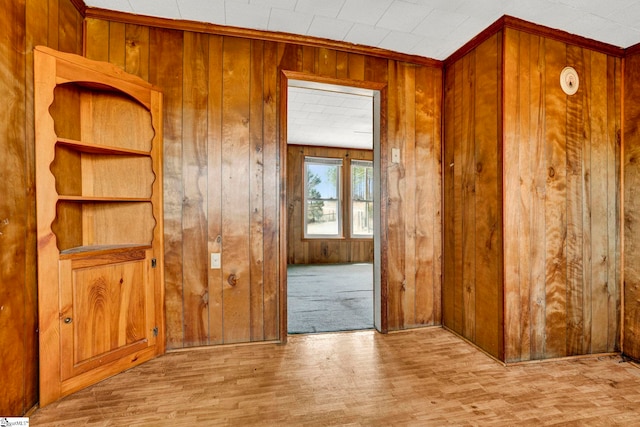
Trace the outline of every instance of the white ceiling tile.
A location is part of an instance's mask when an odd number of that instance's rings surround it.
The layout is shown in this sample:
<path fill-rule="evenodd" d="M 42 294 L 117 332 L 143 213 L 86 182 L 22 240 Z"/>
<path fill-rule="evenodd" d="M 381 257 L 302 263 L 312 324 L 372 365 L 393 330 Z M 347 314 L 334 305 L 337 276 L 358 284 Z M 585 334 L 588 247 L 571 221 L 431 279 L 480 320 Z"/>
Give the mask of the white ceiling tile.
<path fill-rule="evenodd" d="M 640 28 L 640 2 L 636 2 L 623 9 L 616 10 L 609 15 L 608 18 L 627 27 L 636 29 Z"/>
<path fill-rule="evenodd" d="M 222 25 L 226 24 L 225 15 L 225 0 L 210 0 L 206 2 L 202 2 L 201 0 L 176 0 L 180 13 L 181 18 L 189 20 L 204 22 L 208 22 Z"/>
<path fill-rule="evenodd" d="M 601 0 L 557 0 L 559 3 L 597 15 L 605 18 L 613 12 L 612 7 L 618 10 L 624 10 L 638 0 L 618 0 L 614 2 Z"/>
<path fill-rule="evenodd" d="M 355 23 L 345 38 L 347 40 L 352 43 L 373 46 L 378 46 L 381 41 L 389 34 L 389 30 L 362 24 Z"/>
<path fill-rule="evenodd" d="M 509 3 L 512 0 L 482 0 L 480 1 L 468 0 L 459 5 L 455 12 L 471 16 L 487 18 L 493 21 L 497 19 L 504 14 L 505 5 Z"/>
<path fill-rule="evenodd" d="M 442 45 L 444 41 L 440 39 L 426 38 L 423 37 L 415 44 L 412 50 L 412 53 L 419 56 L 429 57 L 434 58 L 434 52 L 438 52 L 442 49 Z"/>
<path fill-rule="evenodd" d="M 505 6 L 504 13 L 525 20 L 531 20 L 533 16 L 536 18 L 542 14 L 547 14 L 547 11 L 552 8 L 557 1 L 551 0 L 512 0 L 507 2 Z"/>
<path fill-rule="evenodd" d="M 327 39 L 338 40 L 343 40 L 354 24 L 349 22 L 320 16 L 315 16 L 308 31 L 308 35 L 310 35 Z"/>
<path fill-rule="evenodd" d="M 584 34 L 591 31 L 598 32 L 607 27 L 608 27 L 611 21 L 599 16 L 588 13 L 579 15 L 573 22 L 568 22 L 562 27 L 564 31 L 575 34 Z"/>
<path fill-rule="evenodd" d="M 298 0 L 296 6 L 295 10 L 299 12 L 312 14 L 325 17 L 336 18 L 338 15 L 345 1 L 346 0 Z"/>
<path fill-rule="evenodd" d="M 427 37 L 440 38 L 444 35 L 449 35 L 470 16 L 459 13 L 435 9 L 415 28 L 414 33 Z"/>
<path fill-rule="evenodd" d="M 433 9 L 424 5 L 418 5 L 396 0 L 386 11 L 380 20 L 376 24 L 376 26 L 399 32 L 411 32 Z"/>
<path fill-rule="evenodd" d="M 232 26 L 264 30 L 268 29 L 269 17 L 271 10 L 269 7 L 263 6 L 251 5 L 240 2 L 228 2 L 228 0 L 225 8 L 226 20 L 226 24 Z"/>
<path fill-rule="evenodd" d="M 385 49 L 396 51 L 396 52 L 407 53 L 411 52 L 412 48 L 421 40 L 420 36 L 414 34 L 392 31 L 385 38 L 378 46 Z"/>
<path fill-rule="evenodd" d="M 273 8 L 270 15 L 268 27 L 269 30 L 274 31 L 286 32 L 296 34 L 307 34 L 310 26 L 313 19 L 313 15 L 277 8 Z"/>
<path fill-rule="evenodd" d="M 465 41 L 459 45 L 459 47 L 463 46 L 465 43 L 483 31 L 490 25 L 494 22 L 479 17 L 471 16 L 457 27 L 455 31 L 456 37 L 451 37 L 451 40 L 460 43 L 460 41 Z"/>
<path fill-rule="evenodd" d="M 381 18 L 392 3 L 392 0 L 346 0 L 338 16 L 339 19 L 356 22 L 362 24 L 375 25 Z"/>
<path fill-rule="evenodd" d="M 138 14 L 161 17 L 166 17 L 172 19 L 180 19 L 180 12 L 175 0 L 136 0 L 131 2 L 130 1 L 134 13 Z"/>
<path fill-rule="evenodd" d="M 415 4 L 425 6 L 429 8 L 443 10 L 452 12 L 456 11 L 470 0 L 412 0 L 411 2 Z"/>
<path fill-rule="evenodd" d="M 249 4 L 274 8 L 293 10 L 295 7 L 297 0 L 249 0 Z"/>
<path fill-rule="evenodd" d="M 621 26 L 612 22 L 608 26 L 594 32 L 593 35 L 595 39 L 620 47 L 627 47 L 632 46 L 640 42 L 640 30 L 629 28 L 625 28 L 624 31 L 620 31 Z"/>

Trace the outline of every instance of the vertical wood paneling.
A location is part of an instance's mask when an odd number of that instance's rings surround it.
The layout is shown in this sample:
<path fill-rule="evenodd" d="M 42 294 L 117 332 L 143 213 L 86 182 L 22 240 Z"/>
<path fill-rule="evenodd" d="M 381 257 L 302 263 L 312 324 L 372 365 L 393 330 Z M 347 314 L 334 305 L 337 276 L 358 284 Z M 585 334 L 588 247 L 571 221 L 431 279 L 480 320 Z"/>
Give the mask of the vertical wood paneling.
<path fill-rule="evenodd" d="M 87 53 L 118 64 L 162 87 L 165 101 L 165 253 L 167 348 L 275 339 L 279 338 L 279 311 L 280 249 L 288 243 L 279 241 L 279 200 L 281 193 L 279 155 L 279 86 L 281 70 L 302 71 L 321 76 L 388 83 L 387 93 L 393 93 L 392 105 L 381 112 L 383 150 L 382 193 L 392 194 L 396 204 L 387 224 L 383 224 L 382 246 L 388 249 L 387 238 L 399 249 L 382 253 L 383 273 L 394 268 L 393 282 L 383 281 L 383 294 L 392 289 L 394 309 L 389 318 L 391 330 L 440 322 L 440 139 L 441 72 L 366 55 L 341 52 L 326 48 L 191 33 L 125 25 L 124 33 L 113 23 L 91 20 L 87 21 Z M 320 256 L 335 263 L 346 258 L 370 261 L 373 251 L 369 241 L 339 242 L 335 247 L 318 241 L 293 244 L 295 256 L 309 257 Z M 394 166 L 387 163 L 391 146 L 400 148 L 404 161 Z M 222 270 L 209 269 L 210 252 L 222 252 Z"/>
<path fill-rule="evenodd" d="M 58 15 L 56 27 L 50 28 L 50 32 L 58 30 L 58 34 L 57 49 L 64 52 L 74 53 L 78 53 L 82 51 L 82 17 L 78 12 L 72 2 L 67 0 L 58 0 L 58 6 L 57 13 Z M 51 15 L 56 13 L 56 9 L 51 9 L 51 4 L 49 14 Z"/>
<path fill-rule="evenodd" d="M 207 213 L 208 247 L 208 253 L 222 253 L 222 202 L 221 198 L 222 188 L 222 69 L 223 36 L 211 36 L 209 40 L 208 67 L 208 130 L 207 197 L 208 209 Z M 208 313 L 209 323 L 208 328 L 209 344 L 223 344 L 223 293 L 222 270 L 208 268 Z"/>
<path fill-rule="evenodd" d="M 250 246 L 250 326 L 251 332 L 250 341 L 259 341 L 264 339 L 263 320 L 264 279 L 263 275 L 264 255 L 264 220 L 263 203 L 264 183 L 263 168 L 264 163 L 263 152 L 263 66 L 264 62 L 263 53 L 263 41 L 251 41 L 250 109 L 250 158 L 249 162 L 250 176 L 250 226 L 249 230 Z"/>
<path fill-rule="evenodd" d="M 584 261 L 591 258 L 583 256 L 583 201 L 586 197 L 583 193 L 583 176 L 589 176 L 583 171 L 584 159 L 583 141 L 587 141 L 589 129 L 583 126 L 585 91 L 581 91 L 578 95 L 567 97 L 567 132 L 566 136 L 567 154 L 567 296 L 567 348 L 572 349 L 575 354 L 584 354 L 583 343 L 583 305 Z M 586 78 L 584 54 L 590 55 L 577 46 L 567 46 L 567 63 L 572 63 L 580 75 Z M 582 81 L 583 86 L 588 82 Z"/>
<path fill-rule="evenodd" d="M 395 148 L 400 150 L 402 162 L 387 165 L 387 185 L 388 193 L 387 197 L 388 223 L 386 232 L 388 252 L 387 270 L 388 274 L 388 310 L 389 328 L 393 330 L 399 329 L 401 320 L 404 319 L 403 304 L 403 297 L 406 283 L 404 273 L 405 255 L 404 238 L 405 221 L 403 211 L 404 169 L 404 161 L 406 161 L 406 153 L 399 144 L 405 137 L 405 130 L 403 121 L 404 111 L 404 76 L 398 68 L 398 63 L 390 62 L 388 72 L 390 86 L 395 89 L 389 91 L 388 104 L 389 111 L 388 124 L 388 133 L 389 145 L 386 150 L 388 158 L 391 158 L 391 150 Z"/>
<path fill-rule="evenodd" d="M 617 348 L 617 282 L 616 269 L 619 247 L 615 200 L 619 183 L 616 165 L 619 161 L 616 143 L 619 126 L 620 105 L 616 103 L 616 92 L 620 90 L 620 60 L 600 53 L 512 30 L 506 30 L 504 139 L 505 195 L 505 360 L 514 361 L 613 351 Z M 561 69 L 568 64 L 574 66 L 580 75 L 580 89 L 574 96 L 567 96 L 560 90 L 557 79 Z"/>
<path fill-rule="evenodd" d="M 109 38 L 107 46 L 108 50 L 108 59 L 105 60 L 126 70 L 126 62 L 125 51 L 127 50 L 126 35 L 125 33 L 126 25 L 122 23 L 112 22 L 109 25 Z"/>
<path fill-rule="evenodd" d="M 37 311 L 38 303 L 36 269 L 31 267 L 36 263 L 37 234 L 36 229 L 35 172 L 35 148 L 34 103 L 34 56 L 33 49 L 36 45 L 48 45 L 48 29 L 42 23 L 47 21 L 48 10 L 37 1 L 26 1 L 25 16 L 26 28 L 25 61 L 25 95 L 26 107 L 25 126 L 26 160 L 25 169 L 27 182 L 26 191 L 30 195 L 26 209 L 27 219 L 27 225 L 25 236 L 25 259 L 27 264 L 25 269 L 24 334 L 24 347 L 22 351 L 24 371 L 24 385 L 23 406 L 20 412 L 14 413 L 21 413 L 32 407 L 38 400 L 39 385 L 38 346 L 38 315 Z M 11 370 L 0 364 L 4 373 L 12 372 L 12 379 L 16 379 Z M 6 414 L 10 413 L 0 403 L 0 412 Z M 16 29 L 20 28 L 15 22 L 12 28 Z M 10 384 L 2 378 L 1 383 Z M 4 342 L 4 338 L 0 336 L 0 342 Z M 4 398 L 0 401 L 7 402 Z"/>
<path fill-rule="evenodd" d="M 455 234 L 455 212 L 453 208 L 455 206 L 454 193 L 455 184 L 454 175 L 455 160 L 454 156 L 455 146 L 455 132 L 457 120 L 453 119 L 456 113 L 455 82 L 455 66 L 444 69 L 444 115 L 443 156 L 443 254 L 442 301 L 442 325 L 454 330 L 455 282 L 455 267 L 456 257 L 454 232 Z"/>
<path fill-rule="evenodd" d="M 0 299 L 2 306 L 0 313 L 0 336 L 3 344 L 0 348 L 0 381 L 3 385 L 0 394 L 0 412 L 11 414 L 23 413 L 26 409 L 25 389 L 26 381 L 25 363 L 36 364 L 35 360 L 25 359 L 25 353 L 31 350 L 26 347 L 25 320 L 32 314 L 27 311 L 26 300 L 29 284 L 25 275 L 28 261 L 35 263 L 35 257 L 30 260 L 25 259 L 25 238 L 27 227 L 27 218 L 24 214 L 28 205 L 26 166 L 26 148 L 24 138 L 26 126 L 25 119 L 26 112 L 24 100 L 26 87 L 25 74 L 25 57 L 19 52 L 24 52 L 25 41 L 25 3 L 11 2 L 4 9 L 0 17 L 0 26 L 5 29 L 6 35 L 0 42 L 0 57 L 5 58 L 0 65 L 0 93 L 7 104 L 0 110 L 0 144 L 3 154 L 0 158 L 0 186 L 3 196 L 0 202 L 0 240 L 2 247 L 0 254 Z M 23 24 L 15 27 L 15 21 Z"/>
<path fill-rule="evenodd" d="M 546 125 L 545 111 L 543 106 L 544 98 L 543 89 L 546 81 L 543 58 L 544 54 L 544 39 L 538 36 L 531 36 L 531 51 L 529 67 L 532 76 L 530 94 L 531 98 L 530 123 L 532 136 L 531 143 L 531 177 L 534 191 L 531 203 L 531 211 L 526 213 L 530 217 L 531 229 L 531 242 L 529 247 L 531 255 L 531 301 L 529 305 L 531 312 L 530 322 L 531 358 L 536 359 L 543 358 L 545 353 L 545 338 L 544 334 L 546 318 L 545 279 L 545 258 L 546 248 L 544 243 L 546 227 L 544 209 L 546 194 L 546 171 L 544 129 Z M 512 230 L 512 224 L 510 226 L 504 230 Z M 508 98 L 509 94 L 505 92 L 504 97 Z M 508 289 L 512 283 L 506 283 Z M 515 339 L 508 336 L 507 340 Z M 511 158 L 504 161 L 510 162 Z"/>
<path fill-rule="evenodd" d="M 184 324 L 184 340 L 187 345 L 203 345 L 208 343 L 208 291 L 207 270 L 201 267 L 208 262 L 207 245 L 208 231 L 205 226 L 207 222 L 207 175 L 208 171 L 207 141 L 208 37 L 198 33 L 184 32 L 184 79 L 190 83 L 183 95 L 182 169 L 183 173 L 183 195 L 184 199 L 182 217 L 183 239 L 182 244 Z"/>
<path fill-rule="evenodd" d="M 54 49 L 60 50 L 59 41 L 60 17 L 60 12 L 59 10 L 61 1 L 64 2 L 64 0 L 47 0 L 48 12 L 44 17 L 47 21 L 48 33 L 48 37 L 47 46 Z M 38 25 L 44 25 L 44 21 L 43 21 Z M 45 7 L 44 6 L 41 2 L 41 7 Z"/>
<path fill-rule="evenodd" d="M 502 161 L 500 131 L 500 85 L 502 64 L 501 35 L 494 35 L 447 68 L 445 80 L 445 169 L 445 199 L 444 208 L 445 222 L 443 235 L 444 241 L 443 318 L 444 325 L 478 345 L 496 357 L 501 357 L 502 351 L 502 189 Z"/>
<path fill-rule="evenodd" d="M 591 176 L 590 183 L 591 251 L 591 342 L 590 353 L 607 352 L 608 336 L 608 318 L 609 292 L 608 263 L 607 259 L 609 255 L 608 244 L 608 215 L 607 196 L 609 176 L 613 171 L 608 171 L 607 117 L 607 98 L 600 94 L 607 94 L 607 56 L 603 54 L 593 53 L 590 58 L 590 91 L 591 110 L 589 117 L 592 136 L 590 147 L 591 164 L 590 168 Z"/>
<path fill-rule="evenodd" d="M 280 191 L 279 184 L 279 168 L 284 166 L 279 164 L 279 139 L 277 123 L 277 103 L 278 71 L 277 44 L 273 42 L 265 42 L 264 47 L 263 86 L 263 146 L 264 172 L 263 193 L 264 223 L 264 269 L 263 274 L 264 282 L 263 286 L 264 298 L 263 302 L 264 318 L 264 340 L 274 340 L 278 338 L 280 321 L 278 292 L 279 288 L 279 258 L 273 255 L 279 253 L 279 242 L 277 238 L 278 222 L 278 203 Z"/>
<path fill-rule="evenodd" d="M 476 103 L 474 111 L 475 130 L 474 134 L 475 142 L 474 164 L 476 173 L 475 194 L 477 202 L 475 211 L 476 291 L 475 289 L 476 343 L 498 358 L 503 358 L 503 289 L 502 264 L 503 260 L 502 219 L 502 135 L 499 126 L 501 119 L 502 45 L 502 33 L 498 33 L 477 48 L 477 58 L 483 58 L 476 61 Z"/>
<path fill-rule="evenodd" d="M 567 172 L 566 157 L 566 97 L 556 81 L 566 61 L 566 45 L 548 38 L 545 42 L 545 71 L 544 104 L 546 121 L 545 132 L 546 148 L 545 152 L 547 175 L 545 206 L 546 240 L 546 314 L 545 337 L 545 352 L 548 357 L 559 357 L 565 354 L 566 338 L 566 289 L 567 285 L 566 232 L 566 208 L 567 200 L 566 177 Z"/>
<path fill-rule="evenodd" d="M 476 149 L 475 120 L 476 102 L 481 103 L 486 101 L 480 98 L 476 99 L 476 69 L 475 52 L 471 52 L 462 59 L 461 92 L 462 105 L 460 158 L 459 156 L 460 183 L 461 187 L 460 191 L 461 205 L 460 209 L 461 227 L 460 237 L 462 267 L 460 271 L 461 283 L 459 290 L 461 301 L 461 315 L 460 326 L 462 335 L 471 341 L 475 341 L 476 317 L 476 254 L 476 231 Z M 492 99 L 490 97 L 486 102 L 490 104 Z"/>
<path fill-rule="evenodd" d="M 87 34 L 85 43 L 84 54 L 87 58 L 96 60 L 105 61 L 109 61 L 110 32 L 111 22 L 95 19 L 86 19 L 85 25 Z M 114 50 L 119 48 L 114 46 Z"/>
<path fill-rule="evenodd" d="M 432 178 L 440 175 L 440 136 L 438 131 L 440 120 L 438 101 L 441 97 L 441 87 L 442 73 L 438 70 L 420 67 L 416 69 L 416 120 L 415 124 L 416 134 L 416 148 L 415 157 L 422 160 L 420 165 L 416 168 L 416 205 L 415 209 L 416 215 L 416 323 L 421 324 L 432 324 L 440 322 L 440 260 L 437 256 L 436 248 L 441 246 L 440 204 L 437 204 L 442 187 Z"/>
<path fill-rule="evenodd" d="M 182 136 L 183 72 L 183 44 L 184 36 L 182 32 L 155 28 L 150 30 L 150 50 L 154 52 L 176 52 L 172 55 L 150 55 L 150 82 L 162 88 L 164 109 L 163 114 L 163 153 L 164 163 L 163 186 L 165 250 L 164 258 L 165 264 L 165 317 L 168 348 L 179 348 L 184 346 L 183 271 L 183 250 L 182 246 L 183 236 L 182 222 L 183 210 L 183 179 L 182 162 L 183 140 Z"/>
<path fill-rule="evenodd" d="M 223 217 L 222 221 L 223 251 L 222 259 L 224 304 L 223 308 L 224 334 L 224 342 L 236 342 L 249 341 L 250 337 L 250 220 L 250 207 L 248 190 L 250 187 L 249 168 L 250 152 L 250 81 L 251 43 L 248 39 L 225 38 L 223 49 L 223 71 L 222 140 L 224 148 L 222 155 L 222 205 Z"/>
<path fill-rule="evenodd" d="M 528 96 L 529 90 L 528 59 L 529 35 L 517 32 L 507 31 L 505 35 L 505 57 L 517 58 L 521 61 L 505 61 L 504 74 L 516 77 L 505 80 L 504 92 L 512 95 L 504 98 L 504 122 L 513 124 L 513 131 L 505 134 L 504 156 L 512 161 L 504 162 L 504 173 L 505 177 L 523 175 L 521 182 L 511 179 L 505 180 L 504 221 L 505 229 L 519 223 L 521 225 L 512 229 L 513 238 L 504 240 L 505 282 L 513 285 L 505 290 L 505 335 L 515 336 L 521 339 L 505 341 L 505 353 L 521 355 L 524 350 L 523 323 L 527 324 L 528 307 L 520 305 L 521 297 L 528 292 L 528 277 L 526 273 L 520 275 L 520 271 L 527 271 L 526 266 L 521 266 L 528 261 L 530 226 L 526 212 L 529 201 L 526 197 L 531 194 L 531 186 L 526 162 L 522 162 L 523 157 L 528 158 L 525 144 L 517 144 L 518 139 L 527 140 L 529 112 Z M 520 200 L 518 192 L 520 186 L 524 186 L 522 201 Z"/>
<path fill-rule="evenodd" d="M 624 237 L 624 314 L 623 353 L 636 359 L 640 359 L 640 125 L 640 103 L 636 102 L 640 93 L 640 55 L 635 54 L 625 58 L 624 91 Z"/>
<path fill-rule="evenodd" d="M 415 66 L 408 64 L 402 64 L 400 70 L 404 75 L 404 84 L 400 89 L 405 94 L 403 111 L 405 134 L 404 139 L 404 157 L 403 161 L 404 169 L 404 188 L 402 189 L 404 202 L 402 208 L 402 213 L 405 217 L 404 232 L 405 237 L 404 246 L 404 257 L 405 261 L 404 270 L 403 297 L 403 316 L 400 323 L 404 327 L 416 325 L 416 263 L 417 259 L 416 246 L 416 200 L 415 196 L 416 188 L 416 169 L 420 160 L 416 158 L 416 109 Z"/>
<path fill-rule="evenodd" d="M 125 71 L 132 74 L 137 75 L 145 80 L 149 80 L 149 58 L 150 54 L 149 45 L 149 27 L 127 24 L 125 28 Z"/>
<path fill-rule="evenodd" d="M 0 169 L 2 197 L 0 201 L 0 259 L 0 298 L 3 307 L 0 311 L 0 385 L 0 413 L 4 416 L 17 416 L 23 414 L 36 404 L 38 395 L 37 330 L 37 287 L 35 275 L 36 255 L 34 166 L 35 162 L 33 101 L 33 47 L 39 44 L 81 54 L 81 28 L 82 18 L 69 0 L 24 0 L 15 2 L 5 2 L 0 22 L 4 32 L 0 42 L 0 95 L 5 105 L 0 114 Z"/>
<path fill-rule="evenodd" d="M 464 108 L 470 105 L 463 99 L 463 73 L 464 61 L 458 61 L 454 66 L 454 98 L 455 108 L 453 113 L 454 123 L 454 142 L 450 145 L 445 143 L 445 150 L 453 150 L 452 162 L 450 166 L 453 171 L 453 204 L 450 208 L 453 212 L 447 215 L 452 215 L 454 219 L 452 234 L 445 236 L 454 240 L 454 253 L 445 255 L 452 256 L 454 261 L 453 271 L 453 323 L 448 326 L 462 335 L 464 316 L 464 305 L 462 304 L 464 284 L 463 257 L 463 235 L 464 231 L 463 200 L 463 193 L 462 172 L 464 168 L 462 153 L 467 141 L 468 136 L 463 133 Z"/>
<path fill-rule="evenodd" d="M 623 61 L 618 58 L 608 57 L 607 62 L 607 113 L 608 117 L 607 124 L 607 152 L 609 176 L 614 176 L 618 179 L 608 179 L 607 203 L 608 217 L 608 254 L 607 258 L 608 268 L 608 350 L 620 351 L 620 335 L 622 327 L 620 323 L 621 293 L 622 285 L 621 281 L 622 251 L 620 228 L 623 214 L 620 203 L 624 195 L 621 192 L 621 148 L 622 92 L 622 65 Z"/>

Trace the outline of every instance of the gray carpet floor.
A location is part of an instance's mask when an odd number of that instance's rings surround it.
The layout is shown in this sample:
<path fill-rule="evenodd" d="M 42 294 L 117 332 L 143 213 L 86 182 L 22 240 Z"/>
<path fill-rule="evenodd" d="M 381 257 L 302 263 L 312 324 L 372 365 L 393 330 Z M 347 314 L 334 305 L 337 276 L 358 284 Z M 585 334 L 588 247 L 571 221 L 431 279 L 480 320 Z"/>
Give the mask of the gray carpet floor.
<path fill-rule="evenodd" d="M 288 318 L 288 330 L 290 334 L 344 331 L 367 329 L 373 328 L 373 265 L 368 263 L 361 264 L 313 265 L 290 265 L 287 270 Z"/>

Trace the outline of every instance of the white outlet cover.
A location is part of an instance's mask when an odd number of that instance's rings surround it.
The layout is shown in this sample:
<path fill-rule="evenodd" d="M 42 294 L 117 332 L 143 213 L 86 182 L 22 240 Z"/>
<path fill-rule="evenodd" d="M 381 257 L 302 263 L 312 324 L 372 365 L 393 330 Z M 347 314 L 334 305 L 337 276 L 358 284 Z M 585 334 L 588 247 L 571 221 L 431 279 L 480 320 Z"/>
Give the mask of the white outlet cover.
<path fill-rule="evenodd" d="M 567 95 L 571 95 L 575 94 L 578 90 L 579 86 L 579 79 L 577 71 L 572 67 L 566 67 L 561 71 L 560 78 L 560 84 L 562 89 Z"/>

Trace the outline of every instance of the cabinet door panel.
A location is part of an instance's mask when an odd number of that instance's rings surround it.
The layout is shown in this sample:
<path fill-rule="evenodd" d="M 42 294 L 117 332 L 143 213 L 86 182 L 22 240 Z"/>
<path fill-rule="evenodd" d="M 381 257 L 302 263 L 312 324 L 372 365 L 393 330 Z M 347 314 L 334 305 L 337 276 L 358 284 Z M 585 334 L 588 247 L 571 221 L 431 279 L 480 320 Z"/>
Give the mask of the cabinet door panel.
<path fill-rule="evenodd" d="M 62 362 L 63 380 L 136 352 L 154 344 L 152 317 L 148 312 L 149 302 L 153 297 L 153 286 L 150 286 L 146 271 L 144 252 L 137 252 L 144 257 L 137 260 L 131 260 L 136 257 L 121 253 L 122 263 L 115 259 L 113 264 L 103 264 L 105 259 L 97 258 L 94 266 L 91 259 L 86 259 L 71 261 L 61 261 L 61 278 L 62 314 L 60 321 L 62 348 L 66 350 Z"/>

